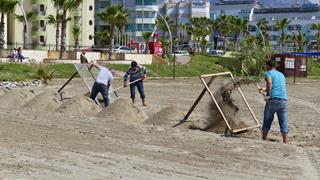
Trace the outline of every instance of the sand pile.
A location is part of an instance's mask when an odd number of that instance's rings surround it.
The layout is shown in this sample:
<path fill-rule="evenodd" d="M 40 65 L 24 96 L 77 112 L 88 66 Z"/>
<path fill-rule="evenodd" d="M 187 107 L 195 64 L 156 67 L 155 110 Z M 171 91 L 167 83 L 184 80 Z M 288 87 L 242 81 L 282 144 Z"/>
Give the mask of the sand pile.
<path fill-rule="evenodd" d="M 4 95 L 0 97 L 0 108 L 5 108 L 16 109 L 20 107 L 26 103 L 34 97 L 34 91 L 30 90 L 22 89 L 24 90 L 16 90 L 8 92 Z"/>
<path fill-rule="evenodd" d="M 0 97 L 6 93 L 8 91 L 2 88 L 0 88 Z"/>
<path fill-rule="evenodd" d="M 177 107 L 173 105 L 170 105 L 166 107 L 158 111 L 158 112 L 154 114 L 145 121 L 144 122 L 144 123 L 149 124 L 151 124 L 155 126 L 172 126 L 176 124 L 185 116 Z"/>
<path fill-rule="evenodd" d="M 146 116 L 143 111 L 142 111 L 137 107 L 133 105 L 130 99 L 126 98 L 119 98 L 116 100 L 106 108 L 102 111 L 97 114 L 96 116 L 99 117 L 103 117 L 104 119 L 108 119 L 124 121 L 129 122 L 135 122 L 140 123 L 144 121 L 146 117 Z"/>
<path fill-rule="evenodd" d="M 75 96 L 70 99 L 65 100 L 65 102 L 54 111 L 70 115 L 79 116 L 90 116 L 94 115 L 100 111 L 102 109 L 97 105 L 96 105 L 94 101 L 91 99 L 87 97 L 83 96 Z"/>
<path fill-rule="evenodd" d="M 236 87 L 240 85 L 241 84 L 248 84 L 248 81 L 244 80 L 240 80 L 235 83 L 231 82 L 230 82 L 223 84 L 222 83 L 220 88 L 219 88 L 214 92 L 213 93 L 215 98 L 226 118 L 228 122 L 231 127 L 231 129 L 237 129 L 241 128 L 248 127 L 248 125 L 239 119 L 240 119 L 238 115 L 239 107 L 234 103 L 236 103 L 232 97 L 232 94 Z M 210 114 L 209 113 L 209 118 L 205 119 L 199 119 L 193 122 L 190 128 L 216 132 L 219 133 L 223 132 L 226 128 L 226 124 L 223 118 L 215 104 L 211 101 L 209 107 L 208 111 Z"/>
<path fill-rule="evenodd" d="M 23 108 L 36 111 L 53 111 L 59 107 L 62 103 L 60 100 L 60 96 L 58 93 L 54 92 L 44 92 L 40 94 L 39 94 L 22 106 Z"/>

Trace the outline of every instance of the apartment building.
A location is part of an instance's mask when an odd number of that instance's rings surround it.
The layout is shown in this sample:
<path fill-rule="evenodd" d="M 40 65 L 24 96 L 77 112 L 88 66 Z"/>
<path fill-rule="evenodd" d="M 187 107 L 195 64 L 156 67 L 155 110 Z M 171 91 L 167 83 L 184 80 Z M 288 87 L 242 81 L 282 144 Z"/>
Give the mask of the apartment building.
<path fill-rule="evenodd" d="M 315 42 L 315 37 L 316 31 L 311 28 L 312 24 L 320 23 L 320 11 L 319 2 L 312 0 L 297 0 L 293 1 L 285 0 L 218 0 L 211 6 L 211 10 L 210 14 L 213 19 L 218 17 L 222 15 L 229 15 L 241 17 L 250 20 L 251 27 L 250 30 L 250 34 L 252 35 L 261 33 L 257 27 L 257 23 L 264 18 L 269 22 L 269 34 L 271 43 L 275 49 L 279 49 L 279 44 L 280 32 L 276 30 L 274 26 L 276 20 L 280 20 L 284 18 L 288 18 L 291 22 L 290 23 L 285 30 L 288 34 L 292 34 L 294 32 L 300 31 L 304 33 L 309 42 L 309 45 Z M 307 50 L 308 46 L 305 47 Z"/>
<path fill-rule="evenodd" d="M 309 2 L 299 3 L 295 3 L 290 5 L 276 6 L 270 6 L 259 4 L 254 8 L 251 24 L 256 24 L 264 17 L 269 23 L 269 33 L 271 44 L 275 47 L 279 46 L 278 44 L 280 37 L 280 32 L 275 29 L 275 21 L 280 19 L 286 18 L 290 20 L 290 24 L 285 29 L 286 33 L 290 35 L 298 31 L 300 31 L 306 35 L 306 39 L 309 41 L 309 45 L 315 42 L 315 36 L 317 32 L 315 29 L 312 29 L 312 24 L 320 23 L 320 6 L 317 4 Z M 251 33 L 256 33 L 258 29 L 256 27 L 251 29 Z M 307 50 L 308 46 L 305 47 Z"/>
<path fill-rule="evenodd" d="M 47 17 L 50 15 L 56 15 L 56 9 L 53 4 L 51 0 L 25 0 L 23 4 L 23 8 L 26 13 L 31 12 L 31 11 L 36 12 L 37 16 L 36 20 L 32 22 L 28 22 L 29 29 L 28 40 L 28 48 L 39 48 L 48 49 L 50 45 L 50 49 L 55 49 L 55 45 L 56 43 L 55 39 L 56 29 L 54 25 L 48 24 Z M 94 45 L 94 0 L 83 0 L 82 4 L 75 10 L 70 12 L 68 15 L 71 19 L 68 23 L 67 28 L 67 38 L 66 40 L 67 46 L 74 47 L 74 39 L 72 33 L 72 29 L 73 25 L 78 25 L 81 27 L 80 42 L 80 46 L 84 47 L 88 47 Z M 12 15 L 8 17 L 7 30 L 7 43 L 22 46 L 23 42 L 23 29 L 24 23 L 18 21 L 15 17 L 15 15 L 23 15 L 21 10 L 18 6 L 15 11 Z"/>
<path fill-rule="evenodd" d="M 95 31 L 103 31 L 107 29 L 108 23 L 101 21 L 97 14 L 98 13 L 104 11 L 108 6 L 113 5 L 123 5 L 127 10 L 129 15 L 128 19 L 128 23 L 126 29 L 127 34 L 130 34 L 130 39 L 133 39 L 137 41 L 143 41 L 142 33 L 149 31 L 153 31 L 155 24 L 157 14 L 158 10 L 158 0 L 95 0 L 96 4 L 95 9 L 96 7 L 95 22 Z"/>
<path fill-rule="evenodd" d="M 180 42 L 184 43 L 183 44 L 187 43 L 191 40 L 191 36 L 181 27 L 186 23 L 190 23 L 190 19 L 194 17 L 205 17 L 210 18 L 210 2 L 205 0 L 182 0 L 180 1 L 172 0 L 164 3 L 161 9 L 161 13 L 165 15 L 170 17 L 176 24 L 176 29 L 173 30 L 173 36 L 179 37 Z"/>

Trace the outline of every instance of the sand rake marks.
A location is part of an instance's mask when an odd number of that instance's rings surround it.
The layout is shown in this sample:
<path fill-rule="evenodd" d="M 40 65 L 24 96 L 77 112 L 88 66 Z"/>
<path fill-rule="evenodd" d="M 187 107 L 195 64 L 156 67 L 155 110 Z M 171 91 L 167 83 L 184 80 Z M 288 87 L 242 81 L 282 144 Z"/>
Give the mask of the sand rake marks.
<path fill-rule="evenodd" d="M 199 129 L 204 130 L 208 130 L 216 128 L 224 124 L 225 129 L 224 132 L 226 135 L 229 131 L 231 135 L 242 132 L 252 129 L 260 127 L 260 125 L 249 104 L 240 88 L 240 84 L 247 84 L 248 82 L 241 80 L 236 79 L 231 72 L 226 72 L 222 73 L 204 75 L 200 76 L 200 80 L 204 86 L 204 88 L 200 94 L 183 119 L 177 124 L 172 127 L 175 127 L 187 121 L 189 117 L 201 100 L 207 91 L 212 103 L 209 110 L 210 114 L 211 114 L 209 120 L 202 120 L 205 121 L 198 124 L 194 123 L 191 128 Z"/>

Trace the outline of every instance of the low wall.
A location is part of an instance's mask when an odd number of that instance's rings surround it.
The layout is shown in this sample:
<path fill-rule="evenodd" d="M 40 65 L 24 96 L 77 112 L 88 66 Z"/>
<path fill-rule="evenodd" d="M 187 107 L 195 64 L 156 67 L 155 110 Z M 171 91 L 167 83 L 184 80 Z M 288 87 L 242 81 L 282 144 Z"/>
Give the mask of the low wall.
<path fill-rule="evenodd" d="M 96 60 L 100 59 L 101 55 L 100 56 L 100 52 L 86 52 L 85 57 L 87 58 L 88 62 L 96 62 Z M 77 52 L 76 55 L 76 59 L 80 59 L 81 52 Z"/>
<path fill-rule="evenodd" d="M 60 51 L 46 51 L 48 52 L 48 56 L 44 58 L 55 59 L 59 59 L 60 53 Z M 66 51 L 66 55 L 65 59 L 77 59 L 77 51 Z"/>
<path fill-rule="evenodd" d="M 48 64 L 71 64 L 80 63 L 80 60 L 72 59 L 62 59 L 64 60 L 57 59 L 53 59 L 45 58 L 44 60 L 43 58 L 43 63 Z"/>
<path fill-rule="evenodd" d="M 139 64 L 149 65 L 152 64 L 153 55 L 151 54 L 125 54 L 125 60 L 128 61 L 135 61 Z"/>

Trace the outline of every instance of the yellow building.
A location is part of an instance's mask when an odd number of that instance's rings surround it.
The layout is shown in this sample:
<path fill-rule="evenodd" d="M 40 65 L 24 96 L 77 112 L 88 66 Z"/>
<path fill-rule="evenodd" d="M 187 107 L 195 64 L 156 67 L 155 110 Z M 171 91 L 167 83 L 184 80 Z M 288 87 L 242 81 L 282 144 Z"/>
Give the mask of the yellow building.
<path fill-rule="evenodd" d="M 53 4 L 51 0 L 24 0 L 23 7 L 26 13 L 31 11 L 35 12 L 37 16 L 36 20 L 32 22 L 28 22 L 29 29 L 28 38 L 28 48 L 47 49 L 55 50 L 56 40 L 56 27 L 48 23 L 47 17 L 50 15 L 56 16 L 56 9 Z M 75 24 L 80 26 L 81 30 L 80 38 L 80 47 L 91 47 L 94 43 L 94 0 L 83 0 L 82 4 L 75 10 L 69 12 L 68 16 L 71 20 L 67 23 L 67 35 L 66 39 L 67 49 L 72 48 L 73 50 L 75 44 L 74 39 L 72 33 L 72 28 Z M 8 16 L 7 31 L 7 40 L 8 48 L 12 47 L 23 46 L 23 29 L 24 23 L 18 21 L 15 17 L 15 15 L 23 15 L 22 10 L 17 6 L 13 15 Z M 60 34 L 61 36 L 61 28 L 60 30 Z M 60 37 L 59 38 L 59 44 L 60 42 Z"/>

